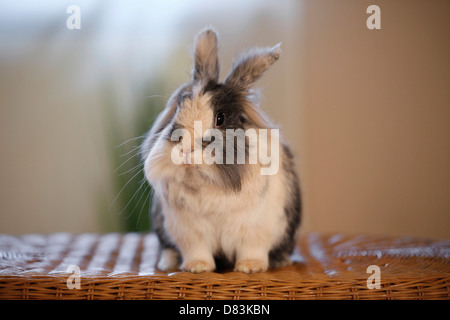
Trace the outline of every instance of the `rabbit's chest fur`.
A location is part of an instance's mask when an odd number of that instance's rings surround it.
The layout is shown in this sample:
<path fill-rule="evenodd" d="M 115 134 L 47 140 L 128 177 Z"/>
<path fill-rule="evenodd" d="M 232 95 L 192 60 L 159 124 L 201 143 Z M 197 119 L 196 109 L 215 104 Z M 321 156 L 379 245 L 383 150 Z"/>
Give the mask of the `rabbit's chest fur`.
<path fill-rule="evenodd" d="M 165 226 L 173 238 L 182 237 L 185 232 L 195 232 L 210 244 L 211 251 L 216 253 L 220 252 L 225 254 L 228 258 L 232 259 L 235 250 L 247 236 L 260 233 L 261 243 L 269 248 L 281 240 L 287 223 L 282 204 L 284 200 L 282 175 L 266 176 L 257 175 L 250 181 L 243 184 L 240 192 L 226 192 L 216 186 L 207 183 L 199 177 L 187 174 L 175 179 L 166 180 L 162 183 L 161 194 L 163 201 L 165 220 Z"/>

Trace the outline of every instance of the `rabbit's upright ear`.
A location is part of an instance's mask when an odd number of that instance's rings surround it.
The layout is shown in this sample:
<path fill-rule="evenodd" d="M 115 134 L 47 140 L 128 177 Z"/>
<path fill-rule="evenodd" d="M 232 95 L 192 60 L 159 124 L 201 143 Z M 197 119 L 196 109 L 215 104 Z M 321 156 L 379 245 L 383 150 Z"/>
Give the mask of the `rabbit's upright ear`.
<path fill-rule="evenodd" d="M 225 79 L 225 83 L 246 90 L 250 88 L 255 81 L 259 79 L 266 69 L 276 61 L 278 60 L 281 54 L 280 44 L 278 44 L 273 47 L 263 48 L 255 48 L 240 56 L 237 60 L 233 62 L 233 67 Z"/>
<path fill-rule="evenodd" d="M 217 35 L 215 31 L 211 29 L 205 29 L 196 36 L 195 43 L 194 63 L 193 78 L 194 81 L 208 81 L 212 80 L 218 83 L 220 69 L 219 65 L 218 56 L 218 44 Z"/>

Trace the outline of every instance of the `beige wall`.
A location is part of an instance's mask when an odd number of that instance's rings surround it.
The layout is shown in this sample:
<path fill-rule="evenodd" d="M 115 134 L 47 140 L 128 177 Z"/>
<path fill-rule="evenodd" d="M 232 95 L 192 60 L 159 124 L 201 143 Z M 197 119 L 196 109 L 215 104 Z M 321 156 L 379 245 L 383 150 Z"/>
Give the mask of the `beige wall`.
<path fill-rule="evenodd" d="M 115 28 L 99 36 L 98 29 L 102 21 L 98 16 L 112 14 L 105 5 L 83 20 L 81 32 L 66 32 L 64 23 L 43 29 L 54 34 L 37 37 L 31 32 L 20 33 L 18 44 L 34 38 L 35 45 L 23 48 L 14 59 L 0 57 L 0 139 L 1 145 L 0 174 L 0 232 L 17 233 L 66 231 L 75 232 L 101 232 L 119 229 L 117 212 L 104 212 L 99 218 L 99 208 L 108 208 L 117 192 L 113 186 L 114 167 L 108 158 L 107 136 L 105 132 L 104 111 L 113 107 L 105 105 L 103 80 L 111 81 L 115 101 L 125 119 L 141 96 L 157 95 L 168 96 L 171 92 L 154 92 L 149 89 L 136 90 L 144 73 L 139 66 L 155 62 L 165 39 L 176 51 L 168 56 L 167 76 L 168 88 L 175 88 L 189 72 L 190 61 L 187 55 L 193 33 L 205 25 L 213 24 L 219 31 L 222 44 L 220 53 L 226 73 L 234 53 L 239 49 L 255 45 L 272 45 L 282 41 L 283 56 L 257 85 L 263 89 L 262 107 L 281 125 L 297 156 L 305 204 L 303 231 L 404 234 L 450 239 L 450 90 L 449 1 L 415 1 L 305 0 L 264 2 L 259 8 L 236 10 L 241 4 L 238 0 L 225 11 L 210 6 L 194 9 L 174 22 L 169 39 L 159 38 L 164 27 L 147 29 L 139 24 L 127 29 L 125 16 Z M 368 30 L 366 9 L 371 3 L 381 6 L 381 30 Z M 144 17 L 157 9 L 146 8 L 134 12 L 129 21 L 144 23 Z M 119 50 L 105 50 L 99 45 L 110 45 L 112 40 Z M 37 33 L 40 29 L 30 21 L 29 27 Z M 157 71 L 145 74 L 161 76 Z"/>
<path fill-rule="evenodd" d="M 304 107 L 299 114 L 303 118 L 305 147 L 302 151 L 305 164 L 302 171 L 305 183 L 307 229 L 330 231 L 406 234 L 450 238 L 450 24 L 447 15 L 450 10 L 450 1 L 331 1 L 306 1 L 303 12 L 305 37 L 303 43 L 305 88 Z M 381 30 L 368 30 L 365 26 L 365 10 L 370 3 L 381 7 Z"/>

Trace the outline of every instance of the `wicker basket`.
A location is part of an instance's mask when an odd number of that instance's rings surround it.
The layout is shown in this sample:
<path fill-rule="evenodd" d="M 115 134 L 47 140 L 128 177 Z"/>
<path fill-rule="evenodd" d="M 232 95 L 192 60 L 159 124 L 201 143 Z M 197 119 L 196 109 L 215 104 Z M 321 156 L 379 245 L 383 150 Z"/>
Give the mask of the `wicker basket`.
<path fill-rule="evenodd" d="M 310 234 L 302 237 L 293 258 L 295 263 L 290 266 L 250 275 L 234 272 L 194 274 L 182 272 L 164 273 L 155 269 L 158 242 L 154 234 L 85 234 L 75 235 L 64 233 L 46 235 L 24 235 L 20 236 L 0 235 L 0 299 L 225 299 L 235 300 L 240 299 L 450 299 L 450 241 L 442 241 L 404 237 L 359 236 Z M 367 273 L 370 264 L 379 267 L 380 288 L 369 289 L 368 279 L 373 273 Z M 79 277 L 76 269 L 68 266 L 78 266 L 80 271 Z M 79 279 L 79 289 L 73 288 Z"/>

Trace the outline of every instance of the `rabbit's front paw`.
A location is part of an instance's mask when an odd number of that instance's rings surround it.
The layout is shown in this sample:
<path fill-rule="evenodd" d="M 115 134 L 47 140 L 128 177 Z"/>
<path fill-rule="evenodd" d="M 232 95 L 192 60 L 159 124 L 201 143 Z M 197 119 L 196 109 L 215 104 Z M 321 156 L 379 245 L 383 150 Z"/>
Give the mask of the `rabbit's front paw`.
<path fill-rule="evenodd" d="M 183 271 L 195 273 L 209 272 L 214 271 L 215 267 L 215 265 L 202 260 L 189 260 L 191 261 L 184 262 L 181 268 Z"/>
<path fill-rule="evenodd" d="M 180 261 L 180 257 L 178 252 L 175 250 L 168 248 L 163 250 L 162 251 L 162 252 L 157 265 L 158 269 L 162 271 L 167 271 L 174 270 L 178 269 Z"/>
<path fill-rule="evenodd" d="M 253 259 L 248 259 L 250 260 L 242 260 L 237 262 L 235 266 L 234 271 L 236 271 L 246 273 L 250 273 L 263 272 L 267 271 L 268 267 L 268 263 L 266 261 Z"/>

